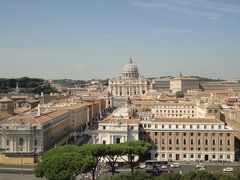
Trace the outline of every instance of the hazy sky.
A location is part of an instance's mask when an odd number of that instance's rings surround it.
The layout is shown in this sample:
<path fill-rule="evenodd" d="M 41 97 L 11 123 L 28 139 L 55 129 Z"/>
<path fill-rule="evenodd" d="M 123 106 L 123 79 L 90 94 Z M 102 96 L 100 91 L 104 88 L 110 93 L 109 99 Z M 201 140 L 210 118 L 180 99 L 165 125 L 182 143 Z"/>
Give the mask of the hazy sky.
<path fill-rule="evenodd" d="M 0 77 L 18 77 L 22 76 L 39 77 L 49 79 L 65 78 L 82 79 L 116 77 L 122 70 L 131 55 L 141 74 L 147 77 L 154 76 L 175 75 L 180 71 L 185 75 L 196 75 L 217 78 L 240 78 L 240 0 L 235 0 L 0 0 Z"/>

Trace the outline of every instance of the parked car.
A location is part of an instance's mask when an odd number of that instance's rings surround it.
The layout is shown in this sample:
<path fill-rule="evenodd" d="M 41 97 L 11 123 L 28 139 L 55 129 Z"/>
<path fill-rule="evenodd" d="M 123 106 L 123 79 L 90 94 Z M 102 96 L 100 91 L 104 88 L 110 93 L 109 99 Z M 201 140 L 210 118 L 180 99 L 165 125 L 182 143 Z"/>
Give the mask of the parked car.
<path fill-rule="evenodd" d="M 154 167 L 151 165 L 147 165 L 145 169 L 147 170 L 145 171 L 153 171 Z"/>
<path fill-rule="evenodd" d="M 166 165 L 162 165 L 161 168 L 163 169 L 167 169 L 169 167 Z"/>
<path fill-rule="evenodd" d="M 233 172 L 233 168 L 231 167 L 227 167 L 222 170 L 225 172 Z"/>
<path fill-rule="evenodd" d="M 139 166 L 140 169 L 145 169 L 146 167 L 146 163 L 140 163 Z"/>
<path fill-rule="evenodd" d="M 172 168 L 176 168 L 180 167 L 180 164 L 178 163 L 174 163 L 170 165 Z"/>

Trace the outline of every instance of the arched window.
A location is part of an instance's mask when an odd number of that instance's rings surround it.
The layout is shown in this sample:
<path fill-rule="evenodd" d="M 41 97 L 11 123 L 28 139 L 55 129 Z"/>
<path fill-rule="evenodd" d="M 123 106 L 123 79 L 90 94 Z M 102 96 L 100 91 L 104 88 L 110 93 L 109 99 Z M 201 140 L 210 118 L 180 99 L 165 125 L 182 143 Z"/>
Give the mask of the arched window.
<path fill-rule="evenodd" d="M 19 145 L 22 146 L 23 146 L 24 142 L 23 138 L 19 138 Z"/>

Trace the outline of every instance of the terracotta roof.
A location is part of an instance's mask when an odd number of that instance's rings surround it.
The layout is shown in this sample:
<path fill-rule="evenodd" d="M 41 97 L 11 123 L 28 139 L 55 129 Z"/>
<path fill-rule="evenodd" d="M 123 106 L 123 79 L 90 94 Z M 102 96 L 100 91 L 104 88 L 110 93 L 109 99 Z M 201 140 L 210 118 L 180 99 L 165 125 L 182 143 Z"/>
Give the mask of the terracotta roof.
<path fill-rule="evenodd" d="M 20 115 L 22 116 L 15 116 L 11 118 L 6 119 L 0 122 L 3 124 L 24 124 L 33 123 L 37 124 L 38 123 L 33 116 L 29 115 L 23 115 L 25 116 Z"/>
<path fill-rule="evenodd" d="M 34 118 L 40 123 L 44 123 L 48 121 L 53 119 L 54 118 L 58 117 L 67 113 L 69 112 L 67 111 L 62 109 L 58 109 L 58 110 L 51 112 Z"/>
<path fill-rule="evenodd" d="M 223 122 L 217 119 L 213 119 L 199 118 L 154 118 L 153 122 L 171 122 L 186 123 L 223 123 Z"/>
<path fill-rule="evenodd" d="M 0 112 L 0 121 L 10 117 L 12 117 L 12 115 L 7 113 L 8 112 Z"/>
<path fill-rule="evenodd" d="M 79 104 L 74 104 L 70 106 L 66 106 L 60 107 L 57 109 L 71 110 L 78 109 L 79 108 L 86 107 L 92 104 L 90 103 L 77 103 Z"/>
<path fill-rule="evenodd" d="M 5 96 L 4 98 L 0 99 L 0 102 L 12 102 L 13 100 Z"/>

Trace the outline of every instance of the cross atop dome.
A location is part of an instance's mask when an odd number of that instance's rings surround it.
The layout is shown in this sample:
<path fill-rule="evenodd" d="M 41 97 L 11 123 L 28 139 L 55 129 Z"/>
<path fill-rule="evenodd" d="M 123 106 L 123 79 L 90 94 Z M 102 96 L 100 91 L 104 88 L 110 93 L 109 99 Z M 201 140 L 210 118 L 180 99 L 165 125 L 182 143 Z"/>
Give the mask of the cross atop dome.
<path fill-rule="evenodd" d="M 129 63 L 133 63 L 131 56 L 130 55 L 129 62 Z"/>

